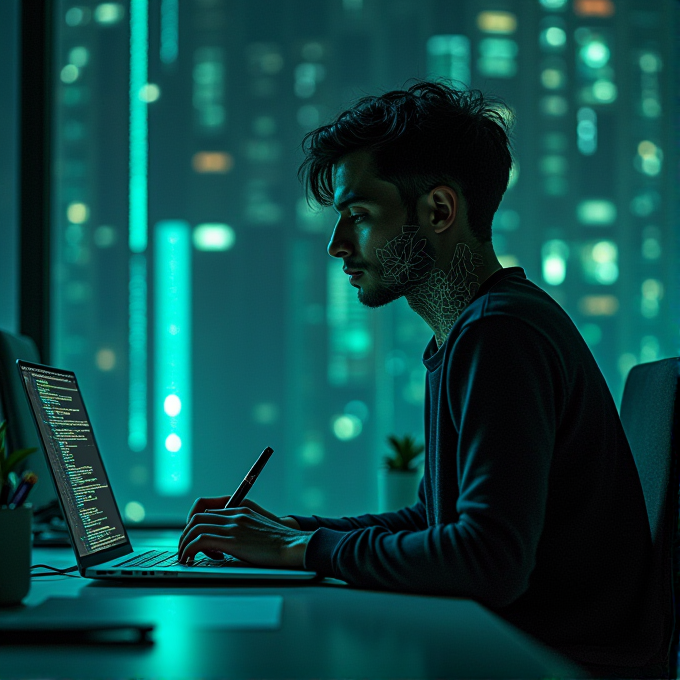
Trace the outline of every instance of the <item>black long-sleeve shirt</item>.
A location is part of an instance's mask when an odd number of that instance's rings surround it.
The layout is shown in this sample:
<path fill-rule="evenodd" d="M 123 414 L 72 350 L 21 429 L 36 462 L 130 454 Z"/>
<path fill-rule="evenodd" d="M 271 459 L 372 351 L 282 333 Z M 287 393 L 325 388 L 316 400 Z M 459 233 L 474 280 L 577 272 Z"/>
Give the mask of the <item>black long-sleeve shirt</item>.
<path fill-rule="evenodd" d="M 338 519 L 294 516 L 304 530 L 315 530 L 306 550 L 305 567 L 360 587 L 473 598 L 514 624 L 581 663 L 637 666 L 663 657 L 662 629 L 652 624 L 657 595 L 650 594 L 651 536 L 639 476 L 610 392 L 592 354 L 568 315 L 548 294 L 527 279 L 521 267 L 502 269 L 487 279 L 438 349 L 433 337 L 422 357 L 427 370 L 425 413 L 426 465 L 417 503 L 397 512 Z"/>

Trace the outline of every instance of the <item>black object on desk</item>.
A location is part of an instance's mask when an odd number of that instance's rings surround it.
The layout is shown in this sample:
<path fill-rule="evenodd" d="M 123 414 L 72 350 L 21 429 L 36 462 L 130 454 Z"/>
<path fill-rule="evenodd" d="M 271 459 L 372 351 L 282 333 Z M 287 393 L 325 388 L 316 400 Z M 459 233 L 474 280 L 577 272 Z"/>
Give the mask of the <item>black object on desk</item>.
<path fill-rule="evenodd" d="M 5 645 L 15 646 L 20 645 L 75 645 L 94 646 L 98 645 L 117 646 L 149 646 L 154 643 L 150 635 L 155 626 L 150 623 L 104 623 L 100 621 L 91 623 L 86 621 L 77 623 L 60 622 L 56 625 L 51 625 L 43 621 L 16 623 L 18 622 L 7 623 L 0 620 L 0 646 Z"/>

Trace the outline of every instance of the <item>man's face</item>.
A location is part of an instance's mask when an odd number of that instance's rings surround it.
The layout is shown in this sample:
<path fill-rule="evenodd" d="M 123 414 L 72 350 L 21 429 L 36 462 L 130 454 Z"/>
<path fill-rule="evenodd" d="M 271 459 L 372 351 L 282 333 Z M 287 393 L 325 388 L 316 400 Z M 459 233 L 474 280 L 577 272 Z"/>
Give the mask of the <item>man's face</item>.
<path fill-rule="evenodd" d="M 376 178 L 371 166 L 371 157 L 367 152 L 359 151 L 347 155 L 338 162 L 333 172 L 334 207 L 339 214 L 328 248 L 329 255 L 343 259 L 345 271 L 357 273 L 349 281 L 358 288 L 358 301 L 369 307 L 380 307 L 406 294 L 429 275 L 435 260 L 434 250 L 417 224 L 409 224 L 406 211 L 395 185 Z"/>

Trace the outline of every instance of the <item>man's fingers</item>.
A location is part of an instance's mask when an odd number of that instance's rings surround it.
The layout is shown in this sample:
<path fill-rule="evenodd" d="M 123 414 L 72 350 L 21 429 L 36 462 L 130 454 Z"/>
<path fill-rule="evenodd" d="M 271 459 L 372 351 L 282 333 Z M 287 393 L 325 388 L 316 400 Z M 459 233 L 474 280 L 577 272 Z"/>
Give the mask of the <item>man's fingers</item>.
<path fill-rule="evenodd" d="M 223 509 L 230 498 L 230 496 L 222 496 L 220 497 L 203 497 L 196 499 L 187 517 L 187 524 L 193 516 L 193 515 L 204 512 L 209 509 Z"/>
<path fill-rule="evenodd" d="M 184 536 L 194 527 L 199 524 L 214 524 L 218 525 L 223 524 L 231 518 L 241 515 L 250 514 L 253 512 L 246 508 L 235 508 L 225 509 L 221 509 L 207 510 L 204 512 L 194 514 L 185 527 L 181 535 L 180 539 Z"/>
<path fill-rule="evenodd" d="M 187 517 L 187 524 L 191 521 L 192 517 L 198 514 L 205 512 L 224 509 L 231 496 L 222 496 L 220 497 L 209 497 L 196 499 Z M 240 509 L 247 508 L 256 513 L 279 523 L 281 523 L 278 517 L 250 499 L 245 498 L 240 505 Z"/>
<path fill-rule="evenodd" d="M 194 514 L 189 521 L 180 536 L 178 543 L 178 553 L 187 543 L 189 536 L 195 536 L 194 529 L 198 526 L 204 527 L 213 526 L 223 526 L 228 523 L 235 521 L 247 514 L 251 514 L 252 511 L 242 508 L 232 508 L 230 509 L 222 509 Z"/>
<path fill-rule="evenodd" d="M 180 553 L 178 557 L 181 563 L 185 563 L 193 559 L 198 552 L 223 551 L 227 552 L 226 545 L 230 537 L 224 535 L 211 533 L 202 533 L 187 544 L 185 548 Z M 210 528 L 215 530 L 215 527 Z"/>
<path fill-rule="evenodd" d="M 227 529 L 224 524 L 197 524 L 181 537 L 178 547 L 178 557 L 182 562 L 181 557 L 191 543 L 202 536 L 213 536 L 224 537 L 227 533 Z M 214 549 L 219 550 L 219 546 Z M 206 546 L 209 548 L 212 546 Z"/>
<path fill-rule="evenodd" d="M 203 513 L 194 516 L 181 535 L 178 545 L 178 555 L 182 552 L 190 542 L 203 533 L 220 535 L 225 536 L 230 534 L 239 522 L 243 520 L 249 513 L 244 512 L 244 508 L 238 509 L 234 508 L 224 512 L 229 514 Z"/>

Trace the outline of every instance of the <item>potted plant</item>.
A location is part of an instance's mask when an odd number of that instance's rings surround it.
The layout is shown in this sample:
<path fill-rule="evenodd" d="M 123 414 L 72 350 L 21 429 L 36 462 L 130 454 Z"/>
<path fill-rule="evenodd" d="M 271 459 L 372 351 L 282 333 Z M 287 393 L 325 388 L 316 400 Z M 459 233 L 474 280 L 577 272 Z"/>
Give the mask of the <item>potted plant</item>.
<path fill-rule="evenodd" d="M 384 457 L 385 466 L 379 470 L 378 500 L 379 512 L 395 511 L 412 504 L 416 502 L 419 483 L 422 473 L 419 468 L 424 458 L 424 445 L 416 443 L 415 437 L 407 434 L 401 437 L 390 435 L 386 439 L 391 450 L 390 455 Z"/>
<path fill-rule="evenodd" d="M 31 545 L 32 511 L 30 504 L 24 504 L 17 507 L 7 506 L 11 494 L 14 490 L 10 480 L 15 468 L 28 456 L 37 449 L 22 449 L 6 455 L 5 448 L 6 420 L 0 423 L 0 545 L 2 549 L 0 553 L 0 606 L 18 604 L 26 595 L 30 588 L 30 567 Z"/>

